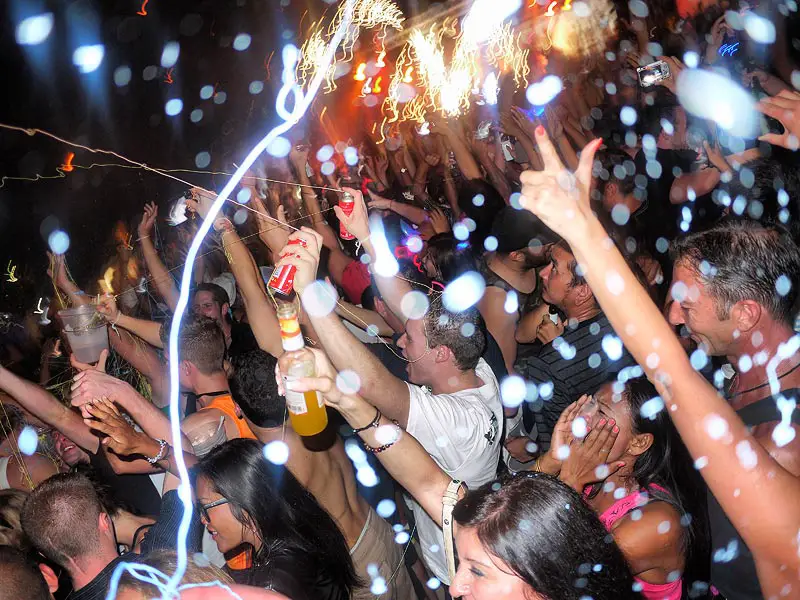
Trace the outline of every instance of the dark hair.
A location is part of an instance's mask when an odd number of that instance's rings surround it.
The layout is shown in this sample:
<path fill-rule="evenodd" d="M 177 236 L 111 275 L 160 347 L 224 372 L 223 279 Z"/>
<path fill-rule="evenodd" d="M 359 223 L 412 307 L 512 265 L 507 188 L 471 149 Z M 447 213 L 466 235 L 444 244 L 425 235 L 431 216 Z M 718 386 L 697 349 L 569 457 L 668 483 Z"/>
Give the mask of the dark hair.
<path fill-rule="evenodd" d="M 732 205 L 733 213 L 746 214 L 748 217 L 762 222 L 783 223 L 790 227 L 796 224 L 800 215 L 798 200 L 800 196 L 800 177 L 797 166 L 776 158 L 773 150 L 773 156 L 759 158 L 744 165 L 730 182 L 714 191 L 711 196 L 721 205 L 726 199 L 732 203 L 740 196 L 748 201 L 740 210 L 737 203 Z"/>
<path fill-rule="evenodd" d="M 490 235 L 493 222 L 495 217 L 506 204 L 502 196 L 493 186 L 483 179 L 471 179 L 460 184 L 457 191 L 458 196 L 457 201 L 459 207 L 464 214 L 475 221 L 476 229 L 470 233 L 469 240 L 471 245 L 478 253 L 482 251 L 486 237 Z M 476 206 L 472 199 L 479 195 L 483 195 L 483 202 L 480 206 Z"/>
<path fill-rule="evenodd" d="M 28 600 L 50 600 L 51 596 L 48 586 L 42 574 L 35 563 L 28 559 L 25 554 L 16 549 L 9 546 L 0 546 L 0 580 L 2 584 L 0 591 L 0 598 L 7 599 L 15 599 L 24 598 Z"/>
<path fill-rule="evenodd" d="M 473 528 L 486 551 L 501 560 L 517 576 L 540 596 L 553 600 L 570 600 L 589 597 L 599 600 L 622 600 L 640 597 L 632 590 L 633 580 L 624 557 L 611 536 L 577 492 L 556 478 L 545 474 L 527 472 L 511 477 L 503 477 L 470 492 L 455 506 L 453 517 L 460 527 Z M 602 565 L 598 571 L 594 565 Z"/>
<path fill-rule="evenodd" d="M 473 271 L 477 269 L 474 256 L 468 247 L 460 247 L 461 243 L 457 241 L 451 233 L 441 233 L 433 236 L 429 239 L 424 250 L 425 256 L 429 257 L 435 265 L 439 282 L 446 285 L 467 271 Z"/>
<path fill-rule="evenodd" d="M 562 240 L 556 243 L 554 247 L 559 247 L 572 256 L 567 266 L 571 276 L 571 280 L 569 284 L 571 288 L 581 285 L 588 285 L 585 279 L 578 269 L 578 263 L 571 248 L 567 242 Z"/>
<path fill-rule="evenodd" d="M 254 565 L 262 564 L 268 559 L 271 564 L 285 564 L 291 578 L 308 590 L 313 590 L 314 582 L 325 579 L 340 589 L 343 597 L 347 597 L 358 582 L 345 538 L 332 518 L 286 468 L 273 465 L 264 458 L 261 444 L 254 440 L 234 439 L 212 449 L 193 469 L 195 477 L 206 477 L 219 494 L 228 499 L 233 516 L 245 526 L 251 528 L 262 541 L 261 548 L 254 558 Z M 259 578 L 259 573 L 252 571 L 252 577 Z"/>
<path fill-rule="evenodd" d="M 444 307 L 441 294 L 436 293 L 431 295 L 429 308 L 423 319 L 427 341 L 430 348 L 435 348 L 439 346 L 446 346 L 453 354 L 455 366 L 462 371 L 467 371 L 475 368 L 486 347 L 486 335 L 485 324 L 477 308 L 473 307 L 458 313 L 452 313 Z M 467 336 L 464 331 L 464 325 L 472 325 L 472 334 Z"/>
<path fill-rule="evenodd" d="M 637 187 L 634 181 L 636 174 L 636 168 L 633 159 L 623 150 L 615 148 L 604 148 L 597 152 L 593 166 L 593 174 L 598 200 L 602 200 L 607 184 L 614 183 L 623 197 L 636 192 Z"/>
<path fill-rule="evenodd" d="M 794 309 L 800 284 L 800 251 L 789 233 L 782 227 L 775 225 L 763 225 L 751 220 L 724 221 L 706 231 L 690 234 L 674 241 L 671 247 L 671 255 L 674 262 L 679 262 L 693 270 L 706 287 L 715 305 L 718 319 L 727 319 L 732 305 L 739 301 L 752 300 L 764 307 L 776 321 L 792 326 L 794 318 Z M 781 278 L 788 279 L 788 291 L 784 294 L 778 293 L 777 286 Z"/>
<path fill-rule="evenodd" d="M 182 323 L 178 340 L 179 352 L 179 359 L 189 361 L 202 373 L 207 375 L 225 370 L 223 365 L 226 348 L 224 335 L 219 325 L 211 318 L 187 314 Z M 160 336 L 164 345 L 168 347 L 168 335 L 167 328 L 161 327 Z"/>
<path fill-rule="evenodd" d="M 274 427 L 284 423 L 286 416 L 286 410 L 285 399 L 279 394 L 275 377 L 275 367 L 277 360 L 270 354 L 260 349 L 255 349 L 231 356 L 231 362 L 234 369 L 233 375 L 229 380 L 232 395 L 237 404 L 241 409 L 245 417 L 257 427 Z"/>
<path fill-rule="evenodd" d="M 688 582 L 707 569 L 707 550 L 708 542 L 706 508 L 706 487 L 675 427 L 665 406 L 659 410 L 657 405 L 651 410 L 641 410 L 647 401 L 660 397 L 656 389 L 644 376 L 626 380 L 622 394 L 627 402 L 633 431 L 638 434 L 649 433 L 654 439 L 647 451 L 638 456 L 633 466 L 633 477 L 641 490 L 646 490 L 650 497 L 672 504 L 681 516 L 681 523 L 685 529 L 682 541 L 684 557 L 684 583 Z M 653 487 L 653 483 L 665 489 L 667 494 Z M 615 387 L 615 392 L 621 387 Z"/>
<path fill-rule="evenodd" d="M 97 550 L 100 541 L 98 527 L 99 515 L 104 512 L 95 489 L 87 477 L 73 473 L 59 473 L 42 482 L 30 493 L 23 506 L 22 517 L 23 530 L 36 548 L 47 558 L 64 568 L 68 567 L 70 560 L 90 555 Z"/>
<path fill-rule="evenodd" d="M 199 283 L 193 291 L 193 298 L 199 292 L 209 292 L 212 294 L 214 301 L 218 303 L 220 307 L 224 304 L 230 305 L 231 303 L 230 299 L 226 291 L 219 285 L 212 283 Z"/>
<path fill-rule="evenodd" d="M 651 410 L 641 410 L 646 402 L 660 397 L 655 388 L 644 376 L 627 380 L 624 384 L 615 382 L 614 393 L 622 389 L 622 395 L 627 401 L 633 432 L 637 434 L 651 434 L 653 438 L 652 445 L 645 452 L 638 456 L 633 466 L 633 477 L 641 489 L 646 490 L 652 495 L 673 504 L 680 513 L 686 513 L 691 502 L 687 497 L 687 488 L 693 481 L 696 473 L 690 456 L 674 426 L 665 407 L 660 409 L 656 406 Z M 669 491 L 667 495 L 647 489 L 655 484 Z"/>

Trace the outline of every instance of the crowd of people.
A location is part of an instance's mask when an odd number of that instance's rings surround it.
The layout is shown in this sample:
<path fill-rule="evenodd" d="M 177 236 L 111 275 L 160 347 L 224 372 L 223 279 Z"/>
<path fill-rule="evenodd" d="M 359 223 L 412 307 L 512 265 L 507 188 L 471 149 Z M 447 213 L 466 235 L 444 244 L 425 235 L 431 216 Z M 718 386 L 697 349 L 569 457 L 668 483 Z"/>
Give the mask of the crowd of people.
<path fill-rule="evenodd" d="M 78 359 L 63 321 L 20 317 L 15 339 L 5 338 L 0 369 L 0 599 L 162 598 L 175 571 L 185 569 L 174 598 L 394 599 L 761 599 L 800 595 L 800 490 L 798 292 L 800 285 L 798 150 L 800 103 L 792 45 L 793 16 L 767 5 L 757 9 L 776 24 L 777 38 L 766 50 L 735 25 L 749 6 L 675 6 L 669 2 L 618 8 L 618 29 L 599 58 L 577 61 L 552 50 L 545 69 L 563 78 L 563 90 L 542 110 L 533 110 L 511 92 L 451 120 L 430 113 L 425 129 L 402 123 L 381 142 L 367 134 L 355 141 L 359 160 L 344 160 L 344 146 L 309 127 L 287 156 L 263 159 L 217 216 L 193 267 L 189 310 L 175 322 L 186 250 L 217 194 L 194 187 L 174 206 L 146 205 L 134 234 L 120 222 L 99 288 L 74 282 L 65 255 L 50 254 L 51 310 L 85 306 L 95 314 L 92 327 L 107 330 L 109 348 L 89 363 Z M 690 69 L 714 70 L 752 92 L 762 128 L 759 139 L 737 139 L 679 102 L 680 81 Z M 170 367 L 179 374 L 180 440 L 171 435 Z M 660 60 L 670 74 L 652 85 L 636 71 Z M 315 150 L 331 144 L 335 170 L 323 168 Z M 181 489 L 192 490 L 189 531 L 180 528 L 185 506 Z M 177 356 L 170 355 L 170 335 L 177 336 Z"/>

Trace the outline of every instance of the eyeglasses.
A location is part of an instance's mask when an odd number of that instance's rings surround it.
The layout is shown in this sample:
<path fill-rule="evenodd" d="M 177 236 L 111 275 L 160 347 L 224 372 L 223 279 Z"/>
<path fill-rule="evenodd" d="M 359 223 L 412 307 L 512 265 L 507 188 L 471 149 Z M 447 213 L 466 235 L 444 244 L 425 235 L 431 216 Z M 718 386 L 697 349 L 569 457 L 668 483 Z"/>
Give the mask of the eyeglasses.
<path fill-rule="evenodd" d="M 229 503 L 229 500 L 226 498 L 222 498 L 207 504 L 198 504 L 198 511 L 202 518 L 203 518 L 207 521 L 210 521 L 208 510 L 214 507 L 225 504 Z"/>

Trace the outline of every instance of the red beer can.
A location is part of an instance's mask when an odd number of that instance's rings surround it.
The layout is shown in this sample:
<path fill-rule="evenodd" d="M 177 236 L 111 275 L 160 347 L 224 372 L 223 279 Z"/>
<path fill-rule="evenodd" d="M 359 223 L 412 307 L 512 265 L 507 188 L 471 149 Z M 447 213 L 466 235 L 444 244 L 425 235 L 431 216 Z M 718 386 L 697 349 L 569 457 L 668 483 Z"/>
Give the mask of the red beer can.
<path fill-rule="evenodd" d="M 296 272 L 296 266 L 290 264 L 286 264 L 275 268 L 268 282 L 267 286 L 276 293 L 287 297 L 291 295 L 293 291 L 293 283 Z M 293 239 L 288 241 L 288 245 L 299 244 L 306 248 L 306 242 L 300 239 Z"/>
<path fill-rule="evenodd" d="M 344 192 L 342 197 L 339 202 L 339 206 L 345 215 L 349 216 L 352 214 L 354 207 L 354 197 L 349 192 Z M 344 240 L 352 240 L 356 238 L 347 231 L 343 223 L 340 220 L 340 238 Z"/>

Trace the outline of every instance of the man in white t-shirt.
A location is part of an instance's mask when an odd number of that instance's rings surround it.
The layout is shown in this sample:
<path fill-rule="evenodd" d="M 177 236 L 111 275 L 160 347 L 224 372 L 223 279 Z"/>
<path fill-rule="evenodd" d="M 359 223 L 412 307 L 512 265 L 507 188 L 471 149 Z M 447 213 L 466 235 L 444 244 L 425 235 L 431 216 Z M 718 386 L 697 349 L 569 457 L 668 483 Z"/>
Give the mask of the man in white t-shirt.
<path fill-rule="evenodd" d="M 404 319 L 406 329 L 398 344 L 407 360 L 408 383 L 393 376 L 365 346 L 353 336 L 333 312 L 323 315 L 318 311 L 308 311 L 308 316 L 324 349 L 339 372 L 352 371 L 358 376 L 359 394 L 373 405 L 385 416 L 396 421 L 417 439 L 445 471 L 474 489 L 495 478 L 500 455 L 503 413 L 497 380 L 481 356 L 486 342 L 485 327 L 478 311 L 474 307 L 458 313 L 450 313 L 442 305 L 441 294 L 430 297 L 430 307 L 421 319 Z M 283 260 L 297 266 L 293 287 L 306 303 L 319 303 L 319 286 L 307 287 L 315 279 L 321 241 L 317 233 L 305 230 L 292 235 L 305 241 L 305 247 L 297 244 L 287 249 L 294 255 Z M 442 532 L 416 503 L 411 501 L 426 565 L 439 579 L 449 585 L 443 551 Z M 388 291 L 381 285 L 381 292 L 385 299 Z M 393 308 L 395 313 L 402 319 L 402 311 Z M 395 285 L 409 284 L 396 279 Z M 363 245 L 368 251 L 372 250 L 368 242 Z"/>

